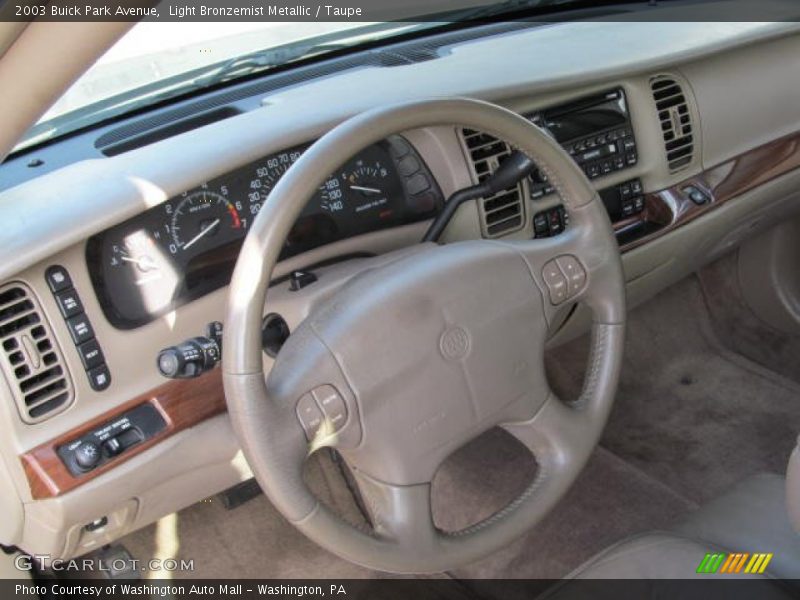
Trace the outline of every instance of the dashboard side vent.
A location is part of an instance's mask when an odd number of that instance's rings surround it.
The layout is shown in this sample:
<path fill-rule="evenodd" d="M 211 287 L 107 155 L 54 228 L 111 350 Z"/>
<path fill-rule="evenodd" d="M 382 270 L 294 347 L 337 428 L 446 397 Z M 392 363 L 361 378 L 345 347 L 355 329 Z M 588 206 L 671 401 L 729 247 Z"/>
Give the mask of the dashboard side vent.
<path fill-rule="evenodd" d="M 650 84 L 660 123 L 670 172 L 674 173 L 687 167 L 692 162 L 695 144 L 694 140 L 691 113 L 682 87 L 674 78 L 666 76 L 658 76 L 651 79 Z"/>
<path fill-rule="evenodd" d="M 55 343 L 53 335 L 35 296 L 23 284 L 16 283 L 0 287 L 0 345 L 2 349 L 2 366 L 14 393 L 20 415 L 25 422 L 34 423 L 41 421 L 67 408 L 73 397 L 73 391 L 63 358 L 58 347 Z"/>
<path fill-rule="evenodd" d="M 521 229 L 525 222 L 525 212 L 522 183 L 515 187 L 502 191 L 490 197 L 480 199 L 479 203 L 484 237 L 489 238 L 495 238 Z M 495 171 L 502 160 L 511 154 L 511 148 L 504 142 L 484 133 L 464 128 L 462 132 L 466 147 L 469 153 L 479 182 L 484 181 L 489 175 Z"/>

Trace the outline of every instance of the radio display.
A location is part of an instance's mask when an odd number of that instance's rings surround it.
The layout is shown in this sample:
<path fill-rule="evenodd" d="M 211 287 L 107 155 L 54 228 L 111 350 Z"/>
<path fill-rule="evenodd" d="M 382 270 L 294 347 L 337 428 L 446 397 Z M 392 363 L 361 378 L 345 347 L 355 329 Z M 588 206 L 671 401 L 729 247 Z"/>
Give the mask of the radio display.
<path fill-rule="evenodd" d="M 629 120 L 626 99 L 621 88 L 604 93 L 587 97 L 575 102 L 542 111 L 537 117 L 536 121 L 550 132 L 559 143 L 564 143 L 591 135 L 595 133 L 626 125 Z"/>

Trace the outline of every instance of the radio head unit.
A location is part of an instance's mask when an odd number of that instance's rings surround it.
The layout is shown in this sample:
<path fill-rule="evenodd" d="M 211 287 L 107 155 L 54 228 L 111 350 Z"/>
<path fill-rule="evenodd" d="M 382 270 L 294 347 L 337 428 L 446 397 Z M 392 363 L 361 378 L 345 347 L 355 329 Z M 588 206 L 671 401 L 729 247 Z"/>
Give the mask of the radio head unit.
<path fill-rule="evenodd" d="M 637 164 L 638 156 L 626 98 L 623 88 L 616 88 L 609 91 L 585 97 L 575 101 L 526 115 L 528 119 L 545 130 L 571 154 L 590 180 Z M 540 171 L 531 176 L 531 198 L 538 199 L 554 190 Z"/>

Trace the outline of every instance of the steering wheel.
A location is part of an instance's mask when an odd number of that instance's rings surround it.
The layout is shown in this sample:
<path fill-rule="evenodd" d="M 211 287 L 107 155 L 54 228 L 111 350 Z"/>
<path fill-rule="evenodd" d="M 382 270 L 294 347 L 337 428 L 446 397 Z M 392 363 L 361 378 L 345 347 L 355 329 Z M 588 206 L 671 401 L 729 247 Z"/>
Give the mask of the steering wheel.
<path fill-rule="evenodd" d="M 478 559 L 503 547 L 541 520 L 568 490 L 595 447 L 613 402 L 622 358 L 625 316 L 625 288 L 618 247 L 602 201 L 573 161 L 547 134 L 517 114 L 492 104 L 470 99 L 435 99 L 370 110 L 341 123 L 305 151 L 274 188 L 248 233 L 233 274 L 224 334 L 223 380 L 230 417 L 248 462 L 265 493 L 283 515 L 314 542 L 345 559 L 373 569 L 401 573 L 440 572 Z M 286 341 L 266 379 L 262 361 L 261 324 L 270 277 L 290 229 L 310 197 L 344 158 L 397 132 L 437 125 L 458 125 L 491 134 L 528 155 L 547 176 L 569 212 L 569 227 L 555 238 L 517 241 L 468 241 L 444 245 L 426 244 L 418 251 L 366 268 L 313 310 Z M 532 484 L 506 508 L 470 528 L 454 533 L 439 531 L 433 523 L 430 498 L 431 482 L 440 463 L 457 448 L 494 426 L 504 427 L 532 452 L 539 468 Z M 544 371 L 544 347 L 558 309 L 571 302 L 584 302 L 593 314 L 591 350 L 582 394 L 576 402 L 564 403 L 550 389 Z M 373 523 L 369 532 L 348 523 L 315 498 L 303 480 L 303 464 L 312 452 L 323 447 L 334 447 L 349 465 Z"/>

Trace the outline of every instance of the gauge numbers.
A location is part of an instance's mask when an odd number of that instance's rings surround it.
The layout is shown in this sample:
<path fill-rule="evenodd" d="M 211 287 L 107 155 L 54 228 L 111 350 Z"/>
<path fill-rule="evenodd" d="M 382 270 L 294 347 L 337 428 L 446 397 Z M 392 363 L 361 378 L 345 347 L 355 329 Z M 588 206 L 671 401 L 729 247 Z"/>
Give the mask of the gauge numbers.
<path fill-rule="evenodd" d="M 235 206 L 222 194 L 205 189 L 201 189 L 182 198 L 172 212 L 170 227 L 171 241 L 170 250 L 174 255 L 179 251 L 185 252 L 196 246 L 201 247 L 208 245 L 219 245 L 216 239 L 226 240 L 232 237 L 231 232 L 235 233 L 243 228 L 239 213 Z"/>

